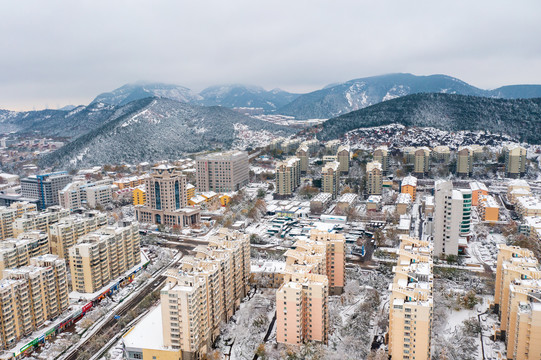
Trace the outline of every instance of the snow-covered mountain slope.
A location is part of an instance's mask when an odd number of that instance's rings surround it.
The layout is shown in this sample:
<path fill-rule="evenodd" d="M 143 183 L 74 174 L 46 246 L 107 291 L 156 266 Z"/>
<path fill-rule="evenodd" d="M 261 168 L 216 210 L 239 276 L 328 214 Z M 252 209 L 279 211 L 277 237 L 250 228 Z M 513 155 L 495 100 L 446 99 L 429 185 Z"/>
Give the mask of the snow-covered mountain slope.
<path fill-rule="evenodd" d="M 176 101 L 192 103 L 202 100 L 200 96 L 193 92 L 188 88 L 176 85 L 157 83 L 136 83 L 132 84 L 127 84 L 110 92 L 103 93 L 97 96 L 93 101 L 113 105 L 123 105 L 136 100 L 151 97 L 157 97 L 171 99 Z"/>
<path fill-rule="evenodd" d="M 507 86 L 492 90 L 484 90 L 470 85 L 458 79 L 444 75 L 417 76 L 410 74 L 390 74 L 377 76 L 351 80 L 346 82 L 329 86 L 317 91 L 302 95 L 276 111 L 280 114 L 294 116 L 299 119 L 320 118 L 325 119 L 337 116 L 385 101 L 399 97 L 419 93 L 439 93 L 454 94 L 500 98 L 530 98 L 541 97 L 541 85 L 519 85 Z"/>
<path fill-rule="evenodd" d="M 234 85 L 213 86 L 205 89 L 199 94 L 202 98 L 200 104 L 208 106 L 217 105 L 232 108 L 243 107 L 262 108 L 267 112 L 273 111 L 293 101 L 298 95 L 286 92 L 280 89 L 275 89 L 268 91 L 260 87 L 234 84 Z"/>
<path fill-rule="evenodd" d="M 117 164 L 180 158 L 185 152 L 195 152 L 219 148 L 224 149 L 231 148 L 241 136 L 246 136 L 246 130 L 251 130 L 254 134 L 260 133 L 265 136 L 287 136 L 293 133 L 292 129 L 248 117 L 222 107 L 203 107 L 161 98 L 148 98 L 128 103 L 129 108 L 123 115 L 111 120 L 42 159 L 41 164 L 45 166 L 68 167 L 113 163 Z"/>

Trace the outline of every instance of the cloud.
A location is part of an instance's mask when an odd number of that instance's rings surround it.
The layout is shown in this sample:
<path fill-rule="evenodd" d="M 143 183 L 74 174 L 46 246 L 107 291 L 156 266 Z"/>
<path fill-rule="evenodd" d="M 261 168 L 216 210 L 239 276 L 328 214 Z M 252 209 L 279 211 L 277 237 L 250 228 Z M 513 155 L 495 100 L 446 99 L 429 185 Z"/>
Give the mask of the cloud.
<path fill-rule="evenodd" d="M 61 106 L 88 102 L 99 93 L 139 80 L 156 81 L 179 84 L 199 91 L 207 86 L 225 83 L 244 83 L 301 92 L 315 90 L 327 84 L 361 77 L 394 72 L 411 72 L 417 74 L 442 73 L 457 77 L 476 86 L 489 88 L 518 83 L 541 83 L 541 42 L 534 40 L 541 29 L 537 16 L 541 11 L 541 3 L 534 0 L 515 3 L 500 1 L 372 1 L 252 1 L 141 1 L 137 0 L 109 1 L 30 1 L 0 1 L 0 8 L 3 18 L 0 24 L 0 108 L 23 109 Z"/>

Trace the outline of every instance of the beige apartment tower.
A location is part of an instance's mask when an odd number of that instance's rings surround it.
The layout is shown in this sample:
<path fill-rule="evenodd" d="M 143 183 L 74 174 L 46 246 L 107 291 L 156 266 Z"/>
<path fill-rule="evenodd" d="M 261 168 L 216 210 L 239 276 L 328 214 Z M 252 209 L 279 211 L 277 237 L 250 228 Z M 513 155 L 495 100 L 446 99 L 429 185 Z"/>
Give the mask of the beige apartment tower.
<path fill-rule="evenodd" d="M 402 235 L 397 264 L 393 269 L 395 275 L 391 287 L 391 292 L 389 322 L 389 356 L 393 359 L 430 360 L 430 355 L 433 300 L 432 293 L 433 285 L 432 262 L 432 248 L 430 242 Z"/>
<path fill-rule="evenodd" d="M 7 239 L 0 242 L 0 280 L 2 277 L 2 273 L 3 269 L 16 268 L 29 265 L 31 258 L 47 254 L 49 253 L 49 240 L 46 233 L 38 231 L 30 231 L 19 235 L 17 239 Z"/>
<path fill-rule="evenodd" d="M 13 223 L 16 219 L 21 217 L 24 213 L 37 211 L 37 207 L 35 204 L 26 202 L 17 202 L 12 204 L 8 207 L 0 207 L 0 241 L 14 236 L 13 227 Z"/>
<path fill-rule="evenodd" d="M 504 146 L 503 150 L 505 157 L 505 169 L 507 177 L 519 177 L 525 174 L 526 168 L 526 158 L 527 152 L 525 148 L 517 145 L 508 145 Z"/>
<path fill-rule="evenodd" d="M 196 158 L 196 166 L 197 188 L 201 192 L 213 191 L 219 193 L 237 191 L 249 182 L 249 164 L 248 153 L 241 151 L 231 151 L 227 152 L 214 153 Z"/>
<path fill-rule="evenodd" d="M 537 261 L 532 251 L 513 246 L 499 245 L 494 299 L 495 309 L 500 317 L 500 328 L 495 331 L 505 340 L 507 348 L 507 358 L 520 360 L 537 359 L 541 358 L 541 272 Z"/>
<path fill-rule="evenodd" d="M 340 177 L 340 163 L 336 162 L 330 162 L 325 165 L 322 170 L 322 191 L 325 193 L 329 193 L 333 195 L 333 199 L 337 197 L 339 193 Z"/>
<path fill-rule="evenodd" d="M 309 161 L 309 153 L 310 153 L 308 145 L 301 145 L 297 150 L 295 156 L 300 159 L 300 169 L 301 173 L 307 173 L 308 169 Z"/>
<path fill-rule="evenodd" d="M 472 148 L 465 146 L 467 147 L 459 147 L 457 154 L 457 166 L 456 171 L 459 176 L 471 176 L 473 172 L 473 167 L 474 153 Z"/>
<path fill-rule="evenodd" d="M 372 195 L 382 195 L 383 184 L 382 173 L 382 168 L 381 163 L 376 161 L 372 161 L 374 162 L 369 162 L 366 166 L 366 179 L 367 177 L 366 184 L 367 194 Z"/>
<path fill-rule="evenodd" d="M 414 173 L 419 175 L 423 174 L 427 174 L 429 171 L 430 150 L 426 147 L 420 147 L 422 148 L 417 148 L 414 153 Z"/>
<path fill-rule="evenodd" d="M 387 146 L 381 146 L 377 148 L 376 149 L 373 154 L 373 160 L 380 163 L 382 167 L 382 174 L 386 176 L 389 170 L 389 161 L 388 150 Z"/>
<path fill-rule="evenodd" d="M 195 255 L 182 258 L 180 269 L 170 269 L 166 272 L 167 282 L 161 293 L 162 325 L 164 346 L 171 349 L 180 351 L 183 360 L 198 359 L 207 352 L 214 341 L 220 333 L 220 323 L 229 320 L 239 306 L 241 300 L 248 292 L 248 282 L 250 275 L 250 243 L 247 235 L 222 229 L 219 233 L 211 238 L 208 246 L 199 246 L 195 248 Z"/>
<path fill-rule="evenodd" d="M 343 145 L 338 148 L 336 156 L 337 160 L 340 164 L 340 172 L 343 173 L 347 173 L 349 172 L 350 152 L 350 147 L 346 145 Z"/>
<path fill-rule="evenodd" d="M 277 164 L 276 169 L 276 191 L 278 195 L 283 196 L 290 196 L 296 189 L 300 184 L 300 159 L 296 157 L 290 157 L 284 161 Z"/>

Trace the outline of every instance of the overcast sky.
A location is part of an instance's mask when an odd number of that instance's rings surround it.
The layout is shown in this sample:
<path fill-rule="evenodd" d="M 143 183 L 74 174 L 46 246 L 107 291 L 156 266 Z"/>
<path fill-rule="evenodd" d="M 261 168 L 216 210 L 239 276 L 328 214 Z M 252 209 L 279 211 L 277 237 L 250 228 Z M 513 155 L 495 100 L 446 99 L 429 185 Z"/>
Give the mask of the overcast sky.
<path fill-rule="evenodd" d="M 495 88 L 506 84 L 541 83 L 541 1 L 416 1 L 262 0 L 172 1 L 158 0 L 108 0 L 30 1 L 0 0 L 0 108 L 18 110 L 88 103 L 99 93 L 112 90 L 124 84 L 141 80 L 179 84 L 198 92 L 207 86 L 229 83 L 255 84 L 269 89 L 278 87 L 291 92 L 306 92 L 316 90 L 328 84 L 368 76 L 397 72 L 410 72 L 418 75 L 443 74 L 454 76 L 480 88 Z"/>

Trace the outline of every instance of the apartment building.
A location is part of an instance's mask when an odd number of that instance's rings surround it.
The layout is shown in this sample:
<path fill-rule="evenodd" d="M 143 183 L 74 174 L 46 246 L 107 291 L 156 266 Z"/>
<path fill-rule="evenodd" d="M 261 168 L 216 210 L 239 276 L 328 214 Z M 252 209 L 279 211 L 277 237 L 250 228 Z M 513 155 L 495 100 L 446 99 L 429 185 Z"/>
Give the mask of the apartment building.
<path fill-rule="evenodd" d="M 383 175 L 387 175 L 389 170 L 389 164 L 388 147 L 386 146 L 380 146 L 375 149 L 375 150 L 373 154 L 373 161 L 378 162 L 382 165 L 382 173 Z"/>
<path fill-rule="evenodd" d="M 430 150 L 429 148 L 425 147 L 420 147 L 415 150 L 414 155 L 414 168 L 413 172 L 416 174 L 426 174 L 429 172 Z"/>
<path fill-rule="evenodd" d="M 218 192 L 232 192 L 237 191 L 249 182 L 249 164 L 248 153 L 241 151 L 232 151 L 228 152 L 214 153 L 196 158 L 196 171 L 197 187 L 200 192 L 211 191 Z"/>
<path fill-rule="evenodd" d="M 59 204 L 59 191 L 72 181 L 72 177 L 64 171 L 60 172 L 46 174 L 36 175 L 21 179 L 21 193 L 23 198 L 38 199 L 38 208 L 44 209 L 50 206 L 57 205 Z"/>
<path fill-rule="evenodd" d="M 300 167 L 301 173 L 305 173 L 308 171 L 309 159 L 309 147 L 306 145 L 301 145 L 297 150 L 295 156 L 300 159 Z"/>
<path fill-rule="evenodd" d="M 328 298 L 329 294 L 328 279 L 325 275 L 310 273 L 301 270 L 289 271 L 285 270 L 284 281 L 277 291 L 276 295 L 277 333 L 277 342 L 286 344 L 299 345 L 308 341 L 316 341 L 326 344 L 328 340 L 329 321 Z"/>
<path fill-rule="evenodd" d="M 26 202 L 17 202 L 12 204 L 8 207 L 0 207 L 0 241 L 14 236 L 13 229 L 13 223 L 16 219 L 21 217 L 24 213 L 37 211 L 37 207 L 35 204 Z"/>
<path fill-rule="evenodd" d="M 325 152 L 328 154 L 336 154 L 338 149 L 340 145 L 340 140 L 332 140 L 325 143 Z"/>
<path fill-rule="evenodd" d="M 382 167 L 381 163 L 377 162 L 378 161 L 375 161 L 367 163 L 366 168 L 366 173 L 367 179 L 366 184 L 367 194 L 372 195 L 381 195 L 383 188 Z"/>
<path fill-rule="evenodd" d="M 479 202 L 478 209 L 479 215 L 482 221 L 491 222 L 497 222 L 499 219 L 499 208 L 500 208 L 498 203 L 494 197 L 490 195 L 481 195 Z"/>
<path fill-rule="evenodd" d="M 80 208 L 85 205 L 91 208 L 96 208 L 97 205 L 103 206 L 112 202 L 112 191 L 113 179 L 105 179 L 103 180 L 93 182 L 79 181 L 72 182 L 66 185 L 63 189 L 59 191 L 59 202 L 60 206 L 66 209 L 72 210 Z"/>
<path fill-rule="evenodd" d="M 55 256 L 49 254 L 30 259 L 30 265 L 12 269 L 4 269 L 3 274 L 4 279 L 0 280 L 0 327 L 0 347 L 6 349 L 15 346 L 19 340 L 41 327 L 45 322 L 59 316 L 68 306 L 68 293 L 66 263 Z"/>
<path fill-rule="evenodd" d="M 510 203 L 515 204 L 519 197 L 528 196 L 532 195 L 531 189 L 527 181 L 520 179 L 514 179 L 509 182 L 507 188 L 507 198 Z"/>
<path fill-rule="evenodd" d="M 336 155 L 337 159 L 337 160 L 340 164 L 340 172 L 343 173 L 348 173 L 349 171 L 350 153 L 350 147 L 347 145 L 343 145 L 338 148 Z"/>
<path fill-rule="evenodd" d="M 187 183 L 189 184 L 186 185 L 187 197 L 188 200 L 195 196 L 195 186 L 191 184 Z"/>
<path fill-rule="evenodd" d="M 108 219 L 105 213 L 94 211 L 89 211 L 79 215 L 73 215 L 60 219 L 60 221 L 54 224 L 50 225 L 48 230 L 50 242 L 50 249 L 51 253 L 57 255 L 65 260 L 69 260 L 69 248 L 77 244 L 78 239 L 107 225 Z"/>
<path fill-rule="evenodd" d="M 296 189 L 300 184 L 300 159 L 296 157 L 290 157 L 284 161 L 277 164 L 276 169 L 276 193 L 281 196 L 290 196 Z"/>
<path fill-rule="evenodd" d="M 460 146 L 457 152 L 457 165 L 456 169 L 457 175 L 462 176 L 471 176 L 473 172 L 473 167 L 474 153 L 472 148 L 468 146 Z"/>
<path fill-rule="evenodd" d="M 72 287 L 73 291 L 84 293 L 94 293 L 122 274 L 136 265 L 140 263 L 140 247 L 139 224 L 135 222 L 125 222 L 112 226 L 106 226 L 80 238 L 76 244 L 68 249 Z"/>
<path fill-rule="evenodd" d="M 329 321 L 328 304 L 328 294 L 341 294 L 345 283 L 345 237 L 341 234 L 313 229 L 310 233 L 310 239 L 299 239 L 295 244 L 295 248 L 287 250 L 285 254 L 286 262 L 284 273 L 284 282 L 278 289 L 276 296 L 277 320 L 277 342 L 295 345 L 310 341 L 318 341 L 326 344 L 328 340 Z"/>
<path fill-rule="evenodd" d="M 144 184 L 134 188 L 134 189 L 132 193 L 133 200 L 133 204 L 134 206 L 139 205 L 145 205 L 146 201 L 146 187 Z"/>
<path fill-rule="evenodd" d="M 284 138 L 280 137 L 272 140 L 269 145 L 269 149 L 270 151 L 274 151 L 281 150 L 281 145 L 284 140 Z"/>
<path fill-rule="evenodd" d="M 411 206 L 412 202 L 412 199 L 410 194 L 406 193 L 400 193 L 397 198 L 396 203 L 396 210 L 399 215 L 405 215 Z"/>
<path fill-rule="evenodd" d="M 200 223 L 200 210 L 197 208 L 188 208 L 186 186 L 187 182 L 186 177 L 177 167 L 163 164 L 152 168 L 152 172 L 150 176 L 145 179 L 146 197 L 146 202 L 144 206 L 139 205 L 135 207 L 136 218 L 140 222 L 172 226 L 185 227 Z"/>
<path fill-rule="evenodd" d="M 403 155 L 403 159 L 406 164 L 414 164 L 415 160 L 415 154 L 416 148 L 414 147 L 406 146 L 408 147 L 403 147 L 401 150 Z"/>
<path fill-rule="evenodd" d="M 432 149 L 432 151 L 431 156 L 434 161 L 441 163 L 448 163 L 450 159 L 450 150 L 448 146 L 437 146 Z"/>
<path fill-rule="evenodd" d="M 160 318 L 161 332 L 158 344 L 141 345 L 141 341 L 130 341 L 130 335 L 125 335 L 124 342 L 128 353 L 134 359 L 147 357 L 136 357 L 146 355 L 150 359 L 154 356 L 167 354 L 175 359 L 181 358 L 185 360 L 199 359 L 208 351 L 220 332 L 220 325 L 231 318 L 249 289 L 250 267 L 250 243 L 247 235 L 225 229 L 221 229 L 219 233 L 211 238 L 208 245 L 196 247 L 194 256 L 184 256 L 178 269 L 170 269 L 166 272 L 167 282 L 161 291 Z M 139 324 L 134 331 L 138 331 Z"/>
<path fill-rule="evenodd" d="M 471 235 L 470 231 L 471 223 L 471 199 L 472 195 L 469 189 L 454 190 L 452 182 L 440 180 L 435 182 L 435 195 L 434 230 L 433 234 L 434 244 L 434 255 L 438 256 L 447 255 L 457 255 L 462 252 L 467 245 L 467 238 Z"/>
<path fill-rule="evenodd" d="M 484 183 L 477 181 L 473 181 L 469 183 L 470 190 L 472 191 L 472 205 L 474 206 L 478 206 L 479 204 L 479 199 L 483 196 L 487 196 L 488 194 L 488 189 Z"/>
<path fill-rule="evenodd" d="M 49 253 L 49 240 L 46 232 L 35 231 L 31 231 L 29 232 L 20 234 L 17 239 L 7 239 L 0 242 L 0 280 L 2 277 L 2 271 L 5 269 L 14 268 L 29 265 L 30 258 L 47 254 Z"/>
<path fill-rule="evenodd" d="M 527 152 L 525 148 L 517 145 L 506 145 L 503 150 L 505 157 L 505 171 L 507 177 L 519 177 L 525 174 L 526 168 L 526 159 Z"/>
<path fill-rule="evenodd" d="M 299 146 L 302 140 L 298 139 L 289 139 L 284 141 L 281 144 L 281 150 L 282 150 L 284 154 L 293 154 Z"/>
<path fill-rule="evenodd" d="M 541 201 L 538 197 L 532 196 L 522 196 L 517 199 L 515 205 L 515 210 L 522 218 L 530 216 L 541 216 Z"/>
<path fill-rule="evenodd" d="M 44 211 L 38 212 L 39 211 L 27 212 L 25 213 L 14 221 L 12 225 L 13 231 L 13 237 L 17 237 L 19 234 L 33 230 L 37 230 L 47 232 L 49 225 L 53 224 L 70 215 L 70 211 L 57 206 L 51 206 Z"/>
<path fill-rule="evenodd" d="M 519 232 L 531 238 L 532 239 L 541 241 L 541 216 L 532 216 L 530 217 L 524 217 L 519 227 Z"/>
<path fill-rule="evenodd" d="M 401 193 L 406 193 L 410 195 L 411 196 L 413 203 L 416 199 L 417 178 L 416 178 L 412 176 L 407 176 L 402 180 L 401 185 Z"/>
<path fill-rule="evenodd" d="M 394 276 L 391 291 L 389 319 L 389 340 L 388 344 L 389 356 L 393 359 L 429 360 L 430 358 L 433 299 L 432 246 L 430 242 L 412 238 L 403 234 L 400 238 L 401 242 L 398 254 L 397 265 L 393 268 Z"/>
<path fill-rule="evenodd" d="M 322 191 L 325 193 L 329 193 L 333 195 L 333 199 L 337 197 L 339 193 L 340 181 L 340 163 L 335 161 L 336 162 L 330 162 L 326 164 L 322 169 Z"/>
<path fill-rule="evenodd" d="M 517 247 L 500 244 L 497 265 L 494 300 L 495 310 L 500 316 L 500 327 L 495 333 L 505 340 L 507 348 L 507 358 L 520 360 L 535 359 L 541 358 L 541 273 L 538 262 L 531 251 Z"/>

